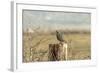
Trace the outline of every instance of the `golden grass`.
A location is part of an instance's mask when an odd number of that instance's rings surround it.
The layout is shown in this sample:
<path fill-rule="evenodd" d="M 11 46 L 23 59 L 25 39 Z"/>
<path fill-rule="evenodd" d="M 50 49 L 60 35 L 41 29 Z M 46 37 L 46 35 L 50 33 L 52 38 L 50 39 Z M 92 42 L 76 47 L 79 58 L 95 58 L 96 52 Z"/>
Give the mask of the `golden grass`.
<path fill-rule="evenodd" d="M 42 35 L 34 36 L 36 34 L 25 34 L 24 32 L 23 37 L 23 62 L 28 62 L 43 61 L 48 61 L 48 45 L 50 44 L 57 43 L 60 41 L 57 41 L 56 36 L 57 35 L 51 34 Z M 90 45 L 91 47 L 90 42 L 91 42 L 90 35 L 91 34 L 81 34 L 78 33 L 74 34 L 64 34 L 64 39 L 67 41 L 68 45 L 68 60 L 80 60 L 91 59 L 91 49 Z M 31 48 L 31 52 L 30 50 Z"/>

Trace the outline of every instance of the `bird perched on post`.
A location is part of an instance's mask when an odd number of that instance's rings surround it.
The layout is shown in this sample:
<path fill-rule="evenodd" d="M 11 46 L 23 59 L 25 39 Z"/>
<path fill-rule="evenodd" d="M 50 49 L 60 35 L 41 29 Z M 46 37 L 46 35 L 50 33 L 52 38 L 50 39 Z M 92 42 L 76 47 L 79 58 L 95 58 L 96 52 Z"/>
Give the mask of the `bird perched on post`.
<path fill-rule="evenodd" d="M 60 47 L 60 52 L 61 50 L 60 54 L 61 60 L 63 58 L 65 60 L 69 59 L 68 58 L 68 46 L 67 42 L 63 39 L 63 35 L 62 32 L 58 31 L 56 31 L 56 36 L 58 41 L 60 41 L 59 45 Z"/>
<path fill-rule="evenodd" d="M 63 42 L 64 42 L 64 40 L 61 32 L 56 31 L 56 36 L 58 41 Z"/>

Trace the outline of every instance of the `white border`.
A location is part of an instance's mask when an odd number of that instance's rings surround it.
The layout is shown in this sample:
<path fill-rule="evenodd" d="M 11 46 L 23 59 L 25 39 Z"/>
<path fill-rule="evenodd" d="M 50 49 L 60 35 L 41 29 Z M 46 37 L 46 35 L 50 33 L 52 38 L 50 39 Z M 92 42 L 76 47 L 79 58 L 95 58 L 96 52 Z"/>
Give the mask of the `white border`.
<path fill-rule="evenodd" d="M 95 37 L 97 36 L 95 36 L 96 24 L 96 9 L 94 8 L 79 7 L 67 6 L 61 6 L 43 5 L 28 3 L 22 3 L 14 2 L 13 4 L 14 8 L 12 14 L 13 12 L 13 17 L 11 17 L 15 19 L 11 21 L 14 21 L 11 23 L 15 24 L 13 26 L 13 44 L 14 42 L 12 49 L 13 47 L 12 51 L 13 49 L 12 53 L 13 57 L 12 58 L 12 67 L 11 67 L 13 71 L 17 70 L 18 71 L 32 70 L 37 69 L 47 69 L 51 68 L 49 69 L 59 68 L 63 68 L 77 66 L 87 66 L 96 65 L 97 56 L 96 55 Z M 33 10 L 44 10 L 48 11 L 46 10 L 51 11 L 60 11 L 75 12 L 86 12 L 91 13 L 91 60 L 82 60 L 68 61 L 52 62 L 41 62 L 37 63 L 39 62 L 31 63 L 22 63 L 22 40 L 21 42 L 22 38 L 22 9 Z"/>

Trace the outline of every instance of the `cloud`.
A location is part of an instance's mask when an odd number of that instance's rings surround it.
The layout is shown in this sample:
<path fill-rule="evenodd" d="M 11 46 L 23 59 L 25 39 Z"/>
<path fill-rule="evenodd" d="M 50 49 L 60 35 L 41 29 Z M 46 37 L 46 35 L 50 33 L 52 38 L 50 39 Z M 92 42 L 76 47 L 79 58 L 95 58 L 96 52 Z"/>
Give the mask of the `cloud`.
<path fill-rule="evenodd" d="M 91 20 L 91 14 L 87 13 L 81 13 L 67 12 L 57 12 L 45 11 L 41 11 L 27 10 L 23 10 L 23 27 L 24 29 L 28 27 L 36 27 L 40 26 L 42 30 L 45 28 L 50 29 L 48 28 L 52 29 L 51 28 L 53 29 L 60 28 L 60 27 L 64 29 L 69 27 L 70 28 L 75 27 L 75 28 L 79 26 L 80 26 L 80 28 L 84 27 L 82 28 L 87 28 L 87 30 L 89 26 L 90 28 Z"/>

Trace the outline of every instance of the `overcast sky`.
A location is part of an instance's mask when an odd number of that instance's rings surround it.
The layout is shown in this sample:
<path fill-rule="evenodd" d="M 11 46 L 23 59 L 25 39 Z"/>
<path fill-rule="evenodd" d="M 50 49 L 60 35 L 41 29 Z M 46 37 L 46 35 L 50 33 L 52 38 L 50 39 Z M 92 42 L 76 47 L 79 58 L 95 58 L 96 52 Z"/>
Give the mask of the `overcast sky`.
<path fill-rule="evenodd" d="M 36 28 L 39 27 L 42 29 L 40 30 L 52 30 L 56 29 L 54 30 L 61 29 L 88 29 L 90 28 L 91 20 L 91 14 L 87 13 L 82 13 L 68 12 L 57 12 L 45 11 L 41 11 L 27 10 L 23 10 L 23 28 L 25 29 L 29 27 L 33 28 L 32 27 Z"/>

